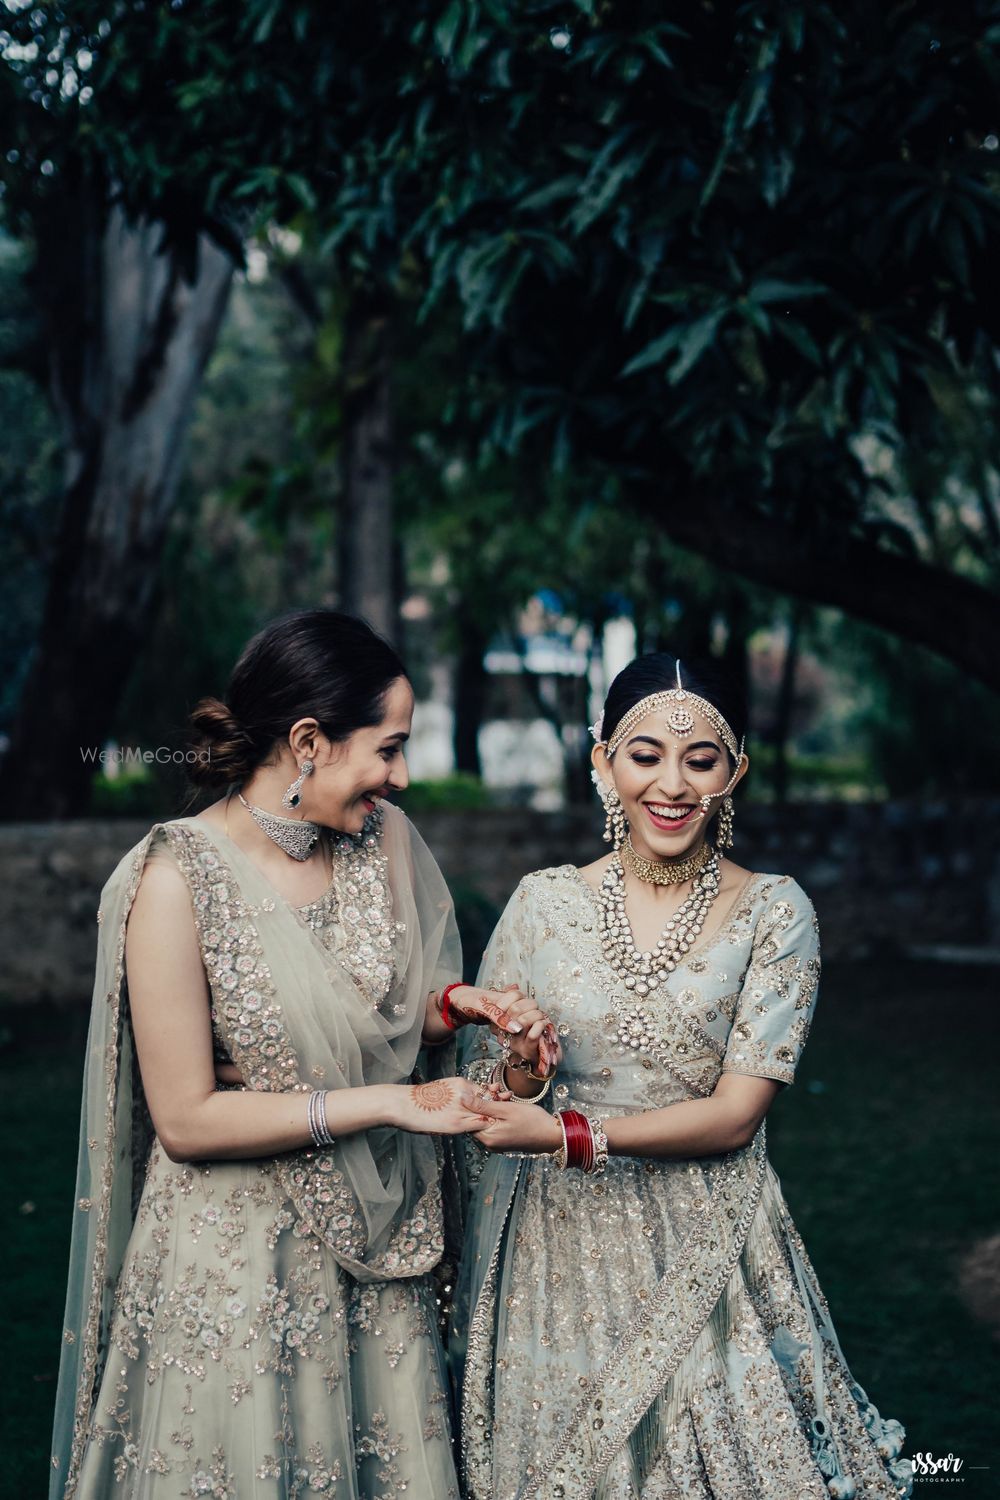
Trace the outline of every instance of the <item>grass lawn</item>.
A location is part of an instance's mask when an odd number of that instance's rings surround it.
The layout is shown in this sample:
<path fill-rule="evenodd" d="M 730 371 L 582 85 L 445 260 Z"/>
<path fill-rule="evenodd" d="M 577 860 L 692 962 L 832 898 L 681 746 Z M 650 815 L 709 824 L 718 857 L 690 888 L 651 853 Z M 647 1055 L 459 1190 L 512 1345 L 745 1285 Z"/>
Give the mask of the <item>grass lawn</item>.
<path fill-rule="evenodd" d="M 958 1262 L 975 1241 L 1000 1232 L 997 1189 L 996 972 L 899 963 L 893 966 L 828 966 L 814 1026 L 795 1085 L 780 1096 L 769 1119 L 770 1156 L 823 1285 L 851 1371 L 884 1415 L 904 1422 L 907 1452 L 953 1453 L 964 1459 L 963 1484 L 950 1486 L 964 1497 L 1000 1496 L 1000 1451 L 995 1397 L 1000 1381 L 1000 1341 L 968 1312 L 958 1292 Z M 0 1448 L 4 1455 L 0 1493 L 14 1500 L 43 1500 L 47 1483 L 50 1418 L 58 1359 L 78 1122 L 79 1076 L 85 1017 L 7 1013 L 0 1053 L 0 1112 L 9 1163 Z M 925 1480 L 914 1492 L 930 1497 L 939 1487 Z"/>

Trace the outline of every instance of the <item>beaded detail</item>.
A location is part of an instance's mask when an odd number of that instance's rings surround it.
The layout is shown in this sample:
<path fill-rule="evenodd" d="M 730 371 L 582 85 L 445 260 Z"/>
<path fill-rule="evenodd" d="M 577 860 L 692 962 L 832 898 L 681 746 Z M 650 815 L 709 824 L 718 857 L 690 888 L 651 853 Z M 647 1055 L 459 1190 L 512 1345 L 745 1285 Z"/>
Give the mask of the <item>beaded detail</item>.
<path fill-rule="evenodd" d="M 663 711 L 668 728 L 679 738 L 690 737 L 695 727 L 693 713 L 697 712 L 716 729 L 730 753 L 737 759 L 742 752 L 734 733 L 720 712 L 708 700 L 677 687 L 648 696 L 641 700 L 622 717 L 605 746 L 608 758 L 613 756 L 623 741 L 642 720 L 652 714 Z"/>
<path fill-rule="evenodd" d="M 666 982 L 684 956 L 697 941 L 720 887 L 720 865 L 718 853 L 710 848 L 705 864 L 695 879 L 691 893 L 667 922 L 653 950 L 640 953 L 634 942 L 625 903 L 624 869 L 620 853 L 613 857 L 602 879 L 600 895 L 600 915 L 602 948 L 608 963 L 627 988 L 643 999 Z"/>
<path fill-rule="evenodd" d="M 251 1087 L 269 1091 L 310 1092 L 289 1036 L 250 907 L 243 900 L 228 867 L 207 837 L 189 828 L 167 825 L 171 846 L 188 879 L 210 991 L 213 1028 Z M 375 1007 L 384 1000 L 392 983 L 391 936 L 387 951 L 380 943 L 371 974 L 353 966 L 376 954 L 374 924 L 392 907 L 376 813 L 358 838 L 344 836 L 335 843 L 335 871 L 341 871 L 338 854 L 347 859 L 338 927 L 348 932 L 344 957 L 356 982 Z M 367 1249 L 366 1230 L 353 1193 L 337 1163 L 333 1148 L 295 1152 L 280 1160 L 279 1174 L 302 1219 L 302 1232 L 311 1232 L 341 1253 L 361 1262 Z M 430 1268 L 444 1251 L 437 1184 L 432 1182 L 407 1221 L 401 1221 L 384 1253 L 367 1267 L 388 1276 Z M 333 899 L 333 885 L 319 903 Z"/>

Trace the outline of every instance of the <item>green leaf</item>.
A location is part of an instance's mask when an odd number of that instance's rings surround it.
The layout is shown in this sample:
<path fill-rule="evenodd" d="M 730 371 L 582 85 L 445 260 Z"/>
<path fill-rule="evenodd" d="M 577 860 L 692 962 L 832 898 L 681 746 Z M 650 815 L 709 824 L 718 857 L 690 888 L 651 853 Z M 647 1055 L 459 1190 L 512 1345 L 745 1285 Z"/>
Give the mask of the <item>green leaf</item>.
<path fill-rule="evenodd" d="M 774 331 L 788 340 L 808 360 L 819 367 L 823 362 L 822 355 L 813 337 L 802 324 L 792 319 L 779 318 L 774 321 Z"/>
<path fill-rule="evenodd" d="M 676 348 L 682 334 L 682 327 L 675 326 L 650 342 L 624 366 L 620 373 L 622 377 L 627 377 L 651 366 L 662 362 L 665 356 Z"/>
<path fill-rule="evenodd" d="M 452 0 L 435 29 L 434 35 L 438 50 L 445 59 L 452 55 L 466 8 L 461 0 Z"/>
<path fill-rule="evenodd" d="M 751 284 L 748 294 L 755 303 L 762 304 L 777 302 L 787 302 L 824 295 L 828 292 L 829 288 L 818 282 L 791 282 L 773 278 L 766 278 Z"/>
<path fill-rule="evenodd" d="M 621 372 L 624 377 L 656 364 L 663 363 L 666 355 L 676 350 L 677 357 L 666 373 L 671 384 L 676 384 L 692 369 L 713 341 L 720 322 L 725 315 L 726 309 L 718 308 L 689 323 L 671 329 L 645 347 Z"/>

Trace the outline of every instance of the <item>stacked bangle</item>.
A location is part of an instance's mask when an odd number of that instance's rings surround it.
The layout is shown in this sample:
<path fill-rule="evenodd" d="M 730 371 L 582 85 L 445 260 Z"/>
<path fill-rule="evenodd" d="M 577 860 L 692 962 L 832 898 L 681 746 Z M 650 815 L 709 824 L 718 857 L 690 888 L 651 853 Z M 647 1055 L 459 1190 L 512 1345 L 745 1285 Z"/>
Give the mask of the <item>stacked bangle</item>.
<path fill-rule="evenodd" d="M 312 1092 L 309 1097 L 308 1108 L 308 1122 L 310 1131 L 314 1144 L 318 1149 L 333 1146 L 335 1142 L 328 1129 L 325 1110 L 326 1100 L 326 1091 L 318 1090 Z"/>
<path fill-rule="evenodd" d="M 506 1055 L 498 1059 L 491 1072 L 489 1082 L 507 1088 L 504 1072 L 507 1067 L 518 1068 L 519 1071 L 526 1071 L 531 1078 L 544 1084 L 543 1088 L 537 1093 L 528 1098 L 515 1095 L 519 1102 L 535 1104 L 543 1099 L 550 1089 L 555 1076 L 555 1070 L 548 1077 L 543 1079 L 531 1072 L 530 1068 L 520 1068 Z"/>
<path fill-rule="evenodd" d="M 608 1141 L 600 1120 L 592 1120 L 577 1110 L 562 1110 L 555 1113 L 563 1133 L 563 1146 L 552 1155 L 560 1169 L 575 1167 L 589 1174 L 601 1173 L 606 1167 L 608 1160 Z"/>
<path fill-rule="evenodd" d="M 524 1072 L 535 1081 L 542 1082 L 550 1082 L 555 1073 L 555 1068 L 550 1074 L 544 1075 L 535 1074 L 530 1063 L 527 1059 L 507 1055 L 505 1059 L 506 1065 L 514 1070 Z"/>
<path fill-rule="evenodd" d="M 473 1018 L 466 1015 L 452 1006 L 450 998 L 451 994 L 454 990 L 463 986 L 463 981 L 448 984 L 439 996 L 439 1013 L 444 1024 L 452 1031 L 457 1031 L 460 1027 L 471 1023 Z"/>

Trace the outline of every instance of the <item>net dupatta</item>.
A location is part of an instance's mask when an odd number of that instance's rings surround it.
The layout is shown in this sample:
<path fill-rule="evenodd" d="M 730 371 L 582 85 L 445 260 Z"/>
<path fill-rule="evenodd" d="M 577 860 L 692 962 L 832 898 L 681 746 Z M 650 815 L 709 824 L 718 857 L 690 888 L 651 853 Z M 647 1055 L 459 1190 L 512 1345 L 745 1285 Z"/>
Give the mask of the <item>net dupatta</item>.
<path fill-rule="evenodd" d="M 73 1497 L 108 1346 L 115 1291 L 137 1208 L 153 1133 L 132 1042 L 124 959 L 127 922 L 146 864 L 155 859 L 173 860 L 187 884 L 210 991 L 213 1023 L 250 1089 L 299 1092 L 408 1081 L 417 1066 L 426 996 L 461 974 L 460 948 L 450 895 L 431 853 L 402 812 L 386 805 L 359 838 L 336 838 L 330 898 L 336 902 L 337 942 L 332 953 L 302 915 L 289 906 L 234 842 L 198 818 L 158 824 L 120 862 L 101 893 L 97 962 L 83 1085 L 82 1118 L 63 1343 L 56 1401 L 50 1500 Z M 439 1150 L 433 1138 L 384 1128 L 348 1135 L 327 1150 L 293 1152 L 276 1159 L 278 1172 L 306 1235 L 314 1234 L 353 1277 L 366 1283 L 420 1275 L 432 1269 L 443 1253 Z"/>

